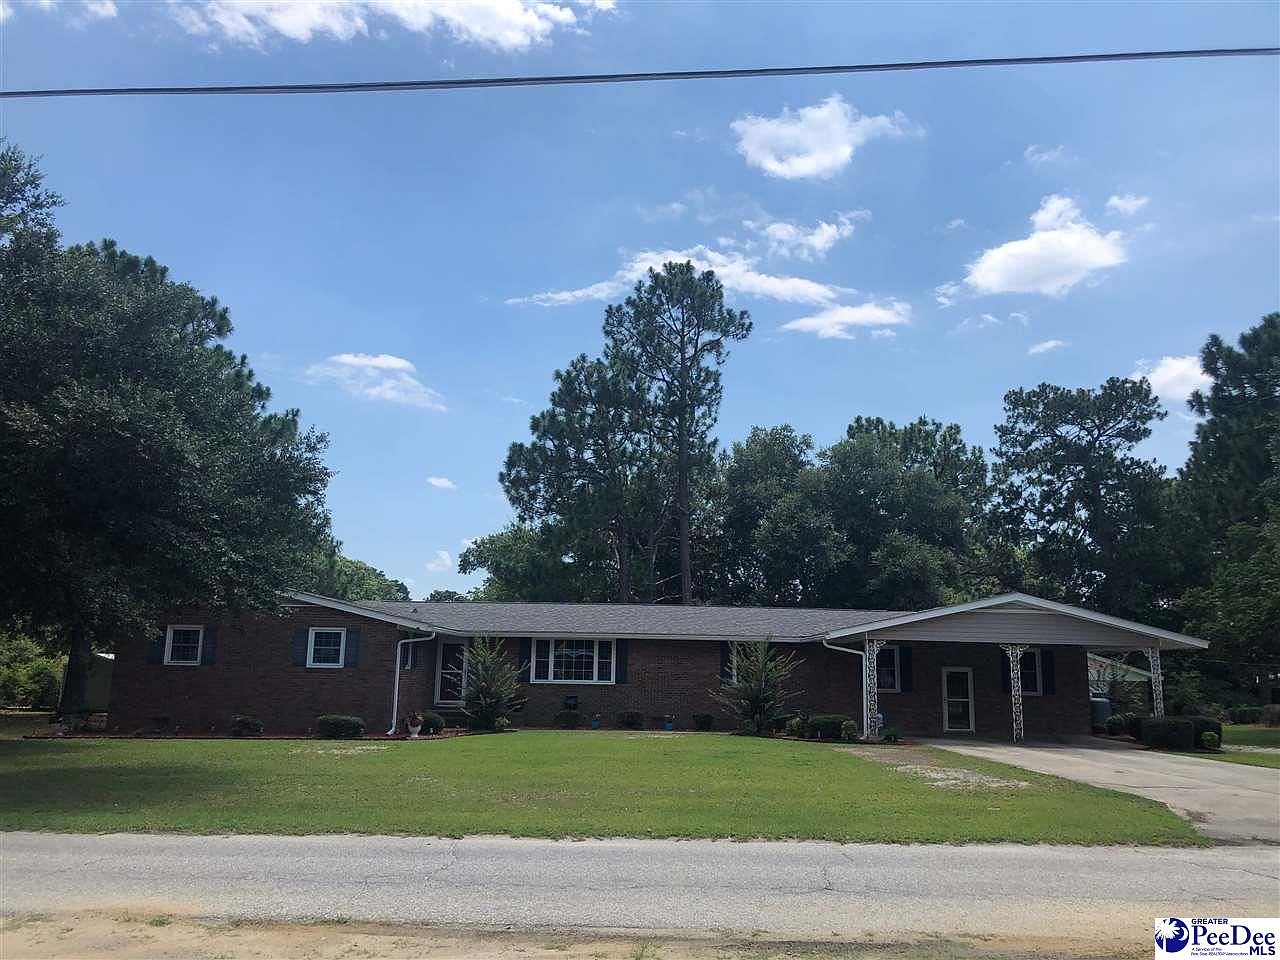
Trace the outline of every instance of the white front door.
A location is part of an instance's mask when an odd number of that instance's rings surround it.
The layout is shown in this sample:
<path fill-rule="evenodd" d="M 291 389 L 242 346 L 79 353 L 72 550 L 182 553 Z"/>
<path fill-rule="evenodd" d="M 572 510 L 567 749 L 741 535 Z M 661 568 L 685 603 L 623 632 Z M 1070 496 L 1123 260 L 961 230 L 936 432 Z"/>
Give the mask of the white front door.
<path fill-rule="evenodd" d="M 435 703 L 439 705 L 459 705 L 464 701 L 467 666 L 467 640 L 446 639 L 438 641 Z"/>
<path fill-rule="evenodd" d="M 944 667 L 942 671 L 943 693 L 943 732 L 974 732 L 973 674 L 971 668 Z"/>

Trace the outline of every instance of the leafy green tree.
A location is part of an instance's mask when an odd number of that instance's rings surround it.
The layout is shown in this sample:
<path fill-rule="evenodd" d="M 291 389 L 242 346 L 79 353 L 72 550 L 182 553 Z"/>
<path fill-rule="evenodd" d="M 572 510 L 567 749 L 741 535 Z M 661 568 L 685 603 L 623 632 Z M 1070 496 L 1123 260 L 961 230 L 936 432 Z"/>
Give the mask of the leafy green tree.
<path fill-rule="evenodd" d="M 797 665 L 794 656 L 773 651 L 767 642 L 733 642 L 731 655 L 733 667 L 730 676 L 724 678 L 722 687 L 711 692 L 714 699 L 725 706 L 734 716 L 745 734 L 768 736 L 786 715 L 786 705 L 795 695 L 788 682 Z"/>
<path fill-rule="evenodd" d="M 616 577 L 616 599 L 629 603 L 637 593 L 636 560 L 649 572 L 670 516 L 669 483 L 649 431 L 653 405 L 633 369 L 615 357 L 605 360 L 589 360 L 585 354 L 576 358 L 564 371 L 555 371 L 556 386 L 547 409 L 530 418 L 531 441 L 511 444 L 499 481 L 523 522 L 555 521 L 573 540 L 607 548 Z M 652 598 L 652 577 L 640 590 Z"/>
<path fill-rule="evenodd" d="M 1151 434 L 1151 425 L 1165 417 L 1147 381 L 1112 378 L 1096 389 L 1070 389 L 1046 383 L 1030 390 L 1011 390 L 1004 396 L 1005 421 L 997 426 L 997 516 L 1007 537 L 1025 549 L 1032 564 L 1033 590 L 1120 616 L 1149 620 L 1165 618 L 1160 611 L 1173 587 L 1173 575 L 1162 533 L 1168 482 L 1159 463 L 1134 456 L 1134 448 Z"/>
<path fill-rule="evenodd" d="M 192 604 L 271 609 L 327 530 L 325 436 L 300 429 L 298 411 L 269 412 L 269 389 L 257 382 L 246 360 L 222 346 L 232 329 L 227 308 L 172 278 L 160 263 L 123 252 L 112 242 L 63 248 L 50 214 L 58 199 L 43 189 L 37 168 L 12 146 L 0 152 L 0 457 L 0 619 L 29 634 L 52 630 L 64 637 L 71 661 L 63 711 L 73 712 L 83 703 L 85 670 L 94 645 L 109 646 L 117 632 L 136 629 L 158 611 Z"/>
<path fill-rule="evenodd" d="M 523 707 L 527 700 L 522 694 L 519 679 L 523 666 L 517 666 L 503 653 L 501 643 L 492 637 L 476 637 L 468 650 L 464 710 L 472 729 L 483 730 L 502 729 L 509 725 L 512 715 Z"/>
<path fill-rule="evenodd" d="M 661 273 L 650 269 L 646 282 L 638 282 L 632 295 L 622 304 L 607 307 L 604 325 L 609 360 L 630 368 L 650 386 L 652 407 L 650 427 L 673 464 L 681 602 L 693 603 L 692 510 L 698 473 L 710 471 L 713 443 L 709 433 L 717 418 L 722 391 L 720 368 L 727 358 L 729 342 L 746 339 L 753 328 L 747 312 L 725 307 L 722 284 L 711 270 L 697 274 L 690 262 L 664 264 Z"/>
<path fill-rule="evenodd" d="M 332 539 L 327 545 L 312 552 L 308 558 L 307 566 L 296 583 L 298 589 L 333 598 L 355 601 L 366 600 L 410 600 L 409 589 L 404 582 L 389 577 L 382 571 L 364 562 L 347 557 L 341 551 L 341 543 Z"/>
<path fill-rule="evenodd" d="M 434 589 L 428 595 L 426 599 L 430 602 L 461 602 L 469 599 L 466 595 L 457 591 L 446 589 Z"/>
<path fill-rule="evenodd" d="M 461 554 L 457 568 L 462 575 L 485 570 L 486 580 L 473 594 L 475 600 L 504 601 L 607 601 L 616 597 L 614 572 L 607 552 L 599 546 L 588 552 L 556 523 L 545 522 L 537 525 L 513 523 L 501 531 L 475 540 Z"/>

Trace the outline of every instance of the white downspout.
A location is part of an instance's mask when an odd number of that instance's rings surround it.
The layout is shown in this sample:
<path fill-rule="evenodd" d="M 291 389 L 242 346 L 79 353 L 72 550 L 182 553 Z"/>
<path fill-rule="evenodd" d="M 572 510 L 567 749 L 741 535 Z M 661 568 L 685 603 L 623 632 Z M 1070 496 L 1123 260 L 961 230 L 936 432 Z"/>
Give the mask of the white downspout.
<path fill-rule="evenodd" d="M 839 652 L 856 655 L 862 659 L 861 682 L 862 723 L 863 738 L 867 737 L 869 733 L 869 706 L 865 688 L 867 676 L 865 654 L 864 650 L 850 649 L 834 645 L 828 639 L 824 638 L 821 643 L 826 648 Z"/>
<path fill-rule="evenodd" d="M 399 687 L 403 649 L 405 644 L 428 641 L 436 638 L 436 631 L 428 635 L 403 639 L 397 643 L 394 664 L 393 698 L 391 713 L 391 725 L 387 732 L 388 736 L 394 735 L 397 731 L 398 701 Z"/>

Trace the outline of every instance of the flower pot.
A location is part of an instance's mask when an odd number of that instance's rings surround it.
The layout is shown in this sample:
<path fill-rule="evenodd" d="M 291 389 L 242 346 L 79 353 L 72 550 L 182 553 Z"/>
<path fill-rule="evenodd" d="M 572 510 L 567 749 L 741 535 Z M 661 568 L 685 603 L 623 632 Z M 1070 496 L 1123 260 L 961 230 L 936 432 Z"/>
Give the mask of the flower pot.
<path fill-rule="evenodd" d="M 671 719 L 664 722 L 664 730 L 669 731 L 674 731 L 674 723 Z"/>
<path fill-rule="evenodd" d="M 592 719 L 590 722 L 590 729 L 597 730 L 601 728 L 601 721 L 598 719 Z"/>
<path fill-rule="evenodd" d="M 422 728 L 421 724 L 416 725 L 408 724 L 409 736 L 412 740 L 418 738 Z"/>

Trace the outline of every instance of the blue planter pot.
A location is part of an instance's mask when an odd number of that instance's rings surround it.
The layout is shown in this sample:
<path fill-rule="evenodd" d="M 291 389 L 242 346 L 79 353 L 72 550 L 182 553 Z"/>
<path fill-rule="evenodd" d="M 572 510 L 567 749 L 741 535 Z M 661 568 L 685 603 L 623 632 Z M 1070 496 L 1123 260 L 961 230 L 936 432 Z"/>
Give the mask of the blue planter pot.
<path fill-rule="evenodd" d="M 590 725 L 591 729 L 596 730 L 600 729 L 601 725 L 601 721 L 596 719 L 590 720 Z"/>

